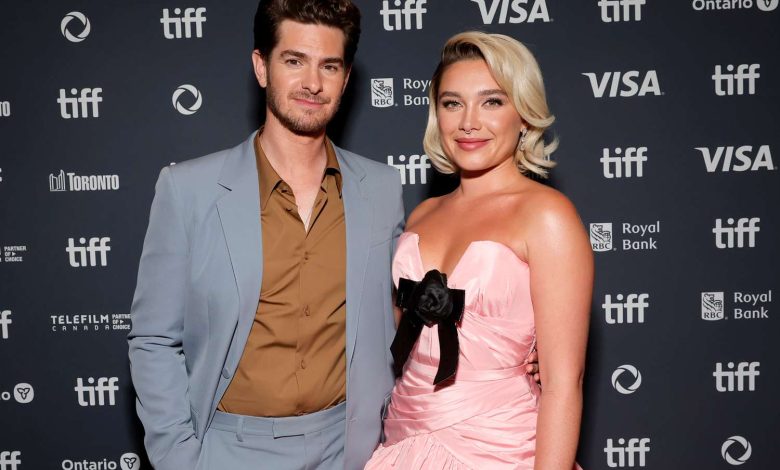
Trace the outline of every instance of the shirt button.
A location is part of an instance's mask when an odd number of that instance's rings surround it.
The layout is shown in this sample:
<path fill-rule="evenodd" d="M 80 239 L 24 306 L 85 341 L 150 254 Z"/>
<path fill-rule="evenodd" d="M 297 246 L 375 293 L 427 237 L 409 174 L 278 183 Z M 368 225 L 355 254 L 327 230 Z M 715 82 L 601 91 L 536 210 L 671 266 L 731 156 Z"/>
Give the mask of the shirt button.
<path fill-rule="evenodd" d="M 301 360 L 301 361 L 300 365 L 301 369 L 306 369 L 306 364 L 305 360 Z"/>
<path fill-rule="evenodd" d="M 308 305 L 304 307 L 304 313 L 306 317 L 310 316 L 310 309 Z"/>
<path fill-rule="evenodd" d="M 309 255 L 308 253 L 304 253 L 303 259 L 304 261 L 308 261 L 309 259 Z"/>

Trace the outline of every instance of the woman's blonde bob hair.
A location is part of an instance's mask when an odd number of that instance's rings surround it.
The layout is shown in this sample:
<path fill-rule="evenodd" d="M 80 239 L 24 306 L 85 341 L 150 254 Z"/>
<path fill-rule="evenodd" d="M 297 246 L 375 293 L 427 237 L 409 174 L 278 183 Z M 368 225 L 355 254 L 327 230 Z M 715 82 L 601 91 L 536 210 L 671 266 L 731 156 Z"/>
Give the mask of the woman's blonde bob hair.
<path fill-rule="evenodd" d="M 555 119 L 548 109 L 542 77 L 540 69 L 532 53 L 520 42 L 506 35 L 470 31 L 455 35 L 448 40 L 441 54 L 441 60 L 433 75 L 429 95 L 430 100 L 428 120 L 424 140 L 424 146 L 426 153 L 437 170 L 446 174 L 456 173 L 458 169 L 445 154 L 437 116 L 438 98 L 442 76 L 447 67 L 457 62 L 465 60 L 484 60 L 500 88 L 506 92 L 520 116 L 527 126 L 527 133 L 522 147 L 518 137 L 518 144 L 514 156 L 517 167 L 525 175 L 532 173 L 541 177 L 547 177 L 549 170 L 556 165 L 549 157 L 557 147 L 557 139 L 549 143 L 544 143 L 543 136 L 545 130 L 551 126 Z"/>

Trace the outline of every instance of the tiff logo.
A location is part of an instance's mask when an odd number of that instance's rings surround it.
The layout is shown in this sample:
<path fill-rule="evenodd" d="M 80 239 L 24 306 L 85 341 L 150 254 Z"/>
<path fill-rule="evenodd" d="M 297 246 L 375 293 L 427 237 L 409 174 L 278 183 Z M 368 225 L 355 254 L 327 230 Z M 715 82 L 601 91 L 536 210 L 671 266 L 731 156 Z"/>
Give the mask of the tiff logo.
<path fill-rule="evenodd" d="M 736 365 L 736 370 L 734 370 L 735 362 L 727 362 L 728 370 L 723 370 L 723 363 L 717 362 L 715 371 L 712 374 L 715 379 L 715 387 L 718 392 L 744 391 L 747 378 L 747 391 L 755 391 L 756 385 L 756 379 L 760 374 L 759 368 L 760 362 L 741 362 Z"/>
<path fill-rule="evenodd" d="M 603 174 L 607 179 L 637 176 L 635 177 L 643 177 L 643 164 L 648 159 L 646 155 L 647 147 L 627 147 L 624 153 L 621 148 L 614 148 L 614 156 L 610 156 L 610 150 L 604 147 L 602 157 L 599 159 L 603 166 Z"/>
<path fill-rule="evenodd" d="M 734 74 L 735 67 L 730 64 L 726 66 L 727 73 L 723 73 L 721 65 L 716 65 L 712 78 L 715 83 L 715 92 L 717 96 L 734 95 L 745 95 L 745 84 L 747 81 L 747 94 L 751 95 L 755 94 L 756 81 L 761 76 L 758 72 L 761 64 L 742 64 L 738 65 Z M 725 90 L 723 86 L 725 82 Z M 735 90 L 735 83 L 736 85 L 736 93 Z"/>
<path fill-rule="evenodd" d="M 745 234 L 747 234 L 747 247 L 751 248 L 755 247 L 755 241 L 756 235 L 760 230 L 759 224 L 760 218 L 755 217 L 751 218 L 739 218 L 736 222 L 736 228 L 734 225 L 735 219 L 729 218 L 725 221 L 729 226 L 724 227 L 720 218 L 715 220 L 715 227 L 711 230 L 715 235 L 715 244 L 718 249 L 733 248 L 741 248 L 745 247 Z"/>
<path fill-rule="evenodd" d="M 640 71 L 614 72 L 604 72 L 600 77 L 595 73 L 582 73 L 588 78 L 595 98 L 603 98 L 606 93 L 608 97 L 626 97 L 643 96 L 650 94 L 658 96 L 662 94 L 658 80 L 657 72 L 653 69 L 644 74 L 644 76 L 639 84 L 640 75 Z"/>
<path fill-rule="evenodd" d="M 641 12 L 642 6 L 646 4 L 646 0 L 599 0 L 598 5 L 601 10 L 601 21 L 607 23 L 625 21 L 641 21 Z"/>
<path fill-rule="evenodd" d="M 402 163 L 407 161 L 407 155 L 401 155 L 397 156 L 400 163 L 394 163 L 394 157 L 388 154 L 387 161 L 388 165 L 399 170 L 401 177 L 401 181 L 403 185 L 410 184 L 417 184 L 417 174 L 420 174 L 419 183 L 423 184 L 427 184 L 427 170 L 432 168 L 427 155 L 419 155 L 416 154 L 408 156 L 408 163 Z"/>
<path fill-rule="evenodd" d="M 69 91 L 71 96 L 66 96 L 66 89 L 60 89 L 57 101 L 60 105 L 60 111 L 61 117 L 65 119 L 80 118 L 99 117 L 99 103 L 104 100 L 100 95 L 102 88 L 84 88 L 80 90 L 73 88 Z"/>
<path fill-rule="evenodd" d="M 615 298 L 617 302 L 613 302 L 611 294 L 606 294 L 602 306 L 605 313 L 605 319 L 607 324 L 613 324 L 634 323 L 634 316 L 636 312 L 636 323 L 644 323 L 645 310 L 649 307 L 648 299 L 650 295 L 645 293 L 639 294 L 632 294 L 625 296 L 622 294 L 617 294 Z"/>
<path fill-rule="evenodd" d="M 626 444 L 626 439 L 622 438 L 617 439 L 617 447 L 611 438 L 607 440 L 607 444 L 604 450 L 607 457 L 607 465 L 611 468 L 638 467 L 646 467 L 646 457 L 650 450 L 649 446 L 650 442 L 650 438 L 630 438 Z"/>
<path fill-rule="evenodd" d="M 112 250 L 108 244 L 111 240 L 110 237 L 93 237 L 89 239 L 89 245 L 83 246 L 88 241 L 82 236 L 78 241 L 82 246 L 75 246 L 73 237 L 68 239 L 68 245 L 65 250 L 68 254 L 69 258 L 69 262 L 72 267 L 94 267 L 98 265 L 96 254 L 100 253 L 100 266 L 107 266 L 107 252 Z"/>
<path fill-rule="evenodd" d="M 754 155 L 753 146 L 747 145 L 736 147 L 732 146 L 716 147 L 713 151 L 706 147 L 695 147 L 702 155 L 707 172 L 712 173 L 717 171 L 720 166 L 720 172 L 727 172 L 734 171 L 738 172 L 751 171 L 757 171 L 761 169 L 772 171 L 777 169 L 774 165 L 769 145 L 760 145 Z"/>
<path fill-rule="evenodd" d="M 116 404 L 116 399 L 115 395 L 119 388 L 117 384 L 119 378 L 115 377 L 101 377 L 97 379 L 97 385 L 95 385 L 95 380 L 92 376 L 87 379 L 88 385 L 84 385 L 83 378 L 77 378 L 77 383 L 74 389 L 76 391 L 79 405 L 83 407 L 90 406 L 105 406 L 107 403 L 110 407 Z"/>
<path fill-rule="evenodd" d="M 12 324 L 12 319 L 10 318 L 12 313 L 10 310 L 4 310 L 0 312 L 0 338 L 5 339 L 9 339 L 9 325 Z"/>
<path fill-rule="evenodd" d="M 207 11 L 205 7 L 198 8 L 185 8 L 183 17 L 178 16 L 182 14 L 182 8 L 175 8 L 173 11 L 176 16 L 172 17 L 169 14 L 169 9 L 165 8 L 161 11 L 163 15 L 159 22 L 163 25 L 163 34 L 166 39 L 192 38 L 192 24 L 195 23 L 195 37 L 199 38 L 203 38 L 202 23 L 206 22 L 206 17 L 202 15 Z M 184 27 L 182 32 L 182 24 Z M 173 32 L 171 27 L 173 25 Z"/>
<path fill-rule="evenodd" d="M 21 458 L 20 460 L 21 452 L 19 451 L 0 451 L 0 470 L 16 470 L 21 463 Z"/>
<path fill-rule="evenodd" d="M 404 0 L 403 5 L 401 0 L 393 0 L 392 2 L 395 8 L 390 8 L 390 0 L 383 0 L 380 12 L 383 19 L 383 26 L 386 31 L 408 30 L 415 29 L 419 30 L 423 28 L 423 15 L 427 10 L 424 6 L 428 0 Z"/>

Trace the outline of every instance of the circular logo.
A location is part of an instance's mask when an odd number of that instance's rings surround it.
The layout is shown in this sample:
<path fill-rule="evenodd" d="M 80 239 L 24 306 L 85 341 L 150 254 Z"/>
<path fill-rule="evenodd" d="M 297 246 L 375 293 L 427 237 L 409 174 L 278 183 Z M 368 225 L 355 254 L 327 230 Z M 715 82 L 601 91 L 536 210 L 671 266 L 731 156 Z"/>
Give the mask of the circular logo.
<path fill-rule="evenodd" d="M 91 29 L 90 23 L 87 17 L 81 12 L 74 11 L 67 14 L 61 21 L 61 31 L 64 37 L 71 42 L 76 43 L 84 41 L 89 34 Z M 68 28 L 69 23 L 74 19 L 78 20 L 82 26 L 82 31 L 75 36 Z"/>
<path fill-rule="evenodd" d="M 721 453 L 724 460 L 734 466 L 743 465 L 751 456 L 752 452 L 752 448 L 749 442 L 744 437 L 735 435 L 730 437 L 722 444 Z M 737 457 L 733 456 L 734 453 L 741 453 L 741 455 Z"/>
<path fill-rule="evenodd" d="M 775 10 L 780 2 L 780 0 L 756 0 L 757 7 L 763 11 L 771 11 Z"/>
<path fill-rule="evenodd" d="M 14 397 L 17 402 L 24 404 L 29 403 L 33 400 L 34 396 L 34 389 L 30 384 L 26 383 L 18 383 L 14 388 Z"/>
<path fill-rule="evenodd" d="M 134 453 L 124 453 L 120 458 L 120 468 L 123 470 L 139 470 L 141 465 L 140 464 L 140 460 L 138 455 Z"/>
<path fill-rule="evenodd" d="M 184 115 L 191 115 L 198 111 L 202 104 L 202 96 L 199 90 L 192 85 L 187 84 L 183 84 L 174 91 L 172 98 L 172 102 L 175 109 L 180 113 Z M 184 106 L 180 101 L 181 96 L 186 92 L 190 94 L 195 100 L 193 104 L 188 107 Z"/>
<path fill-rule="evenodd" d="M 633 393 L 640 387 L 642 380 L 641 374 L 633 365 L 626 364 L 618 367 L 613 373 L 611 377 L 611 380 L 613 388 L 620 393 L 628 395 Z M 633 377 L 633 383 L 627 387 L 622 384 L 619 379 L 626 372 Z"/>

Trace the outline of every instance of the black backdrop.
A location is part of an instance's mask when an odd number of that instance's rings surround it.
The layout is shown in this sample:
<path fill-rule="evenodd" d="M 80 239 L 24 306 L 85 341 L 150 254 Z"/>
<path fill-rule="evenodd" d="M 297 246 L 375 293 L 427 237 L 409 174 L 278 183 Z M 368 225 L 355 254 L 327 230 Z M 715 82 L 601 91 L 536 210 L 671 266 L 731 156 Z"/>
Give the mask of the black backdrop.
<path fill-rule="evenodd" d="M 447 191 L 454 182 L 431 172 L 421 144 L 427 112 L 427 85 L 446 37 L 465 29 L 506 33 L 528 44 L 541 64 L 561 144 L 551 184 L 574 200 L 592 237 L 597 268 L 579 460 L 586 469 L 641 467 L 659 469 L 775 468 L 778 458 L 777 358 L 778 220 L 777 122 L 780 31 L 778 0 L 446 0 L 360 1 L 364 30 L 348 93 L 329 133 L 338 145 L 397 167 L 404 174 L 407 212 L 426 196 Z M 129 308 L 155 180 L 161 166 L 235 145 L 261 124 L 263 104 L 250 67 L 254 0 L 181 4 L 154 0 L 111 2 L 91 0 L 24 2 L 3 0 L 0 10 L 0 322 L 0 470 L 101 468 L 130 470 L 147 469 L 126 358 Z"/>

